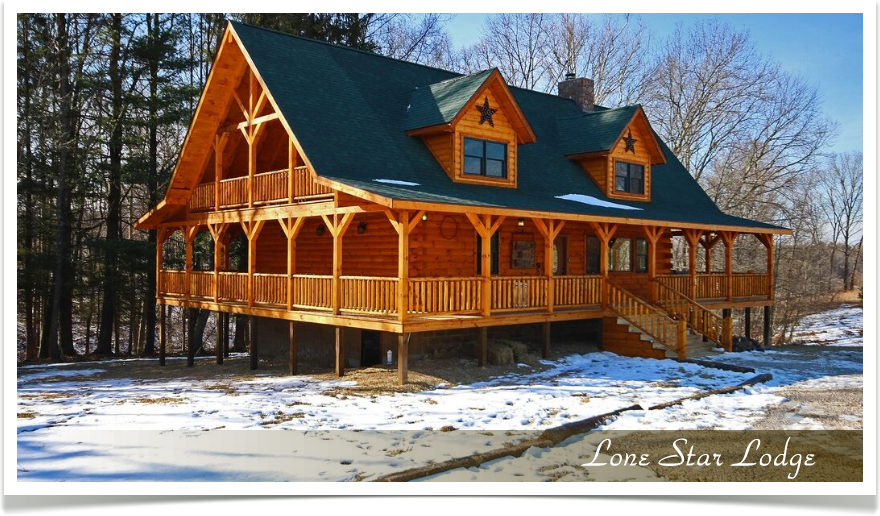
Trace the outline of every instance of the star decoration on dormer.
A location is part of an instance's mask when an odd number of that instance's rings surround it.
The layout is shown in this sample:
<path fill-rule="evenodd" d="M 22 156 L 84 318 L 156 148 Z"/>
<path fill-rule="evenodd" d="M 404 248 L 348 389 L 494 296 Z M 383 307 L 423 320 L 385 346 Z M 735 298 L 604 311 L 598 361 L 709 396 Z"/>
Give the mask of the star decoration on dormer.
<path fill-rule="evenodd" d="M 494 122 L 492 116 L 499 110 L 490 108 L 488 98 L 486 95 L 483 106 L 479 106 L 476 108 L 480 111 L 481 115 L 479 124 L 482 125 L 484 122 L 488 122 L 491 127 L 494 127 Z"/>
<path fill-rule="evenodd" d="M 624 138 L 625 146 L 625 152 L 631 151 L 631 152 L 635 153 L 634 145 L 637 140 L 631 136 L 631 131 L 630 129 L 626 138 Z"/>

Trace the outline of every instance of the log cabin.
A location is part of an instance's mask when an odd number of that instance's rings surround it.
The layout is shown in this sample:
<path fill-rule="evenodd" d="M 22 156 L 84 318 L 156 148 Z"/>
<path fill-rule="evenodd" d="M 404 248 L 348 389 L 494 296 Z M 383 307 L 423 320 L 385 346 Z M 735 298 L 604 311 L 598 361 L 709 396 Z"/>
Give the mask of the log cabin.
<path fill-rule="evenodd" d="M 406 383 L 410 350 L 463 339 L 481 366 L 487 363 L 488 331 L 531 327 L 544 355 L 550 352 L 551 329 L 571 322 L 596 330 L 602 349 L 629 356 L 684 359 L 707 347 L 731 350 L 733 308 L 747 310 L 763 306 L 767 317 L 773 302 L 774 235 L 789 233 L 787 229 L 722 213 L 654 131 L 641 105 L 607 108 L 594 104 L 592 80 L 567 75 L 554 95 L 509 86 L 497 68 L 464 75 L 230 21 L 227 25 L 164 199 L 137 222 L 138 229 L 157 231 L 157 302 L 160 307 L 160 362 L 165 359 L 165 306 L 213 310 L 228 330 L 216 332 L 228 342 L 229 313 L 247 316 L 254 333 L 250 346 L 251 366 L 257 368 L 257 349 L 270 339 L 286 341 L 291 375 L 297 368 L 297 342 L 305 337 L 330 351 L 338 376 L 349 366 L 383 362 L 389 349 L 401 383 Z M 735 271 L 733 252 L 737 238 L 756 238 L 766 249 L 765 271 Z M 204 232 L 213 241 L 213 270 L 193 270 L 193 241 Z M 179 230 L 186 247 L 186 262 L 176 270 L 162 261 L 165 242 Z M 238 238 L 246 248 L 246 268 L 231 270 L 229 247 Z M 687 270 L 673 270 L 673 238 L 687 245 Z M 720 243 L 724 248 L 723 260 L 710 258 Z M 217 340 L 217 362 L 222 363 L 224 346 Z"/>

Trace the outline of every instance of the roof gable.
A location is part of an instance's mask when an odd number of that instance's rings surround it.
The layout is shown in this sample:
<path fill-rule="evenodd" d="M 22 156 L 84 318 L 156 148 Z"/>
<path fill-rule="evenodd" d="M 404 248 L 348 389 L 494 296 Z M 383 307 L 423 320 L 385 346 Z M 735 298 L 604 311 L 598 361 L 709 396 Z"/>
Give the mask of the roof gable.
<path fill-rule="evenodd" d="M 411 136 L 441 131 L 452 131 L 469 109 L 481 104 L 480 100 L 490 91 L 497 101 L 500 108 L 516 132 L 518 143 L 523 144 L 533 143 L 536 138 L 534 131 L 517 103 L 498 69 L 495 68 L 435 83 L 415 90 L 407 107 L 407 117 L 406 128 Z"/>
<path fill-rule="evenodd" d="M 604 109 L 571 117 L 557 119 L 556 128 L 563 154 L 571 159 L 577 159 L 586 155 L 607 153 L 613 150 L 633 125 L 638 126 L 643 134 L 651 135 L 645 143 L 654 163 L 665 163 L 666 159 L 641 105 L 631 105 L 618 108 Z"/>

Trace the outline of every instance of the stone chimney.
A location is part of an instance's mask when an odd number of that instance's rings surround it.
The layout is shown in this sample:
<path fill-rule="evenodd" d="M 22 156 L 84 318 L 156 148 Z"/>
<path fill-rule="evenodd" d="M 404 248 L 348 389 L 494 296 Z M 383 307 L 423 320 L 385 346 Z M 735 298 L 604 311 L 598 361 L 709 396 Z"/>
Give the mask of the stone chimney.
<path fill-rule="evenodd" d="M 558 83 L 558 96 L 572 99 L 585 113 L 594 112 L 594 80 L 585 78 L 576 78 L 574 73 L 566 73 L 564 81 Z"/>

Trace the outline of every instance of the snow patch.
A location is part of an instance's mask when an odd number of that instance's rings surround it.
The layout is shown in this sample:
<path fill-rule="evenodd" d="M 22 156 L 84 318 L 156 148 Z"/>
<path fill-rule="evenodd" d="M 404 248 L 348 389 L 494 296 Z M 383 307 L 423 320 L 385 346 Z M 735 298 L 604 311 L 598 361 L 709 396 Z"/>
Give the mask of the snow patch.
<path fill-rule="evenodd" d="M 641 210 L 643 209 L 602 200 L 591 196 L 580 194 L 567 194 L 560 196 L 556 196 L 556 198 L 585 204 L 600 207 L 628 210 Z"/>
<path fill-rule="evenodd" d="M 418 183 L 400 180 L 388 179 L 374 179 L 372 181 L 381 183 L 402 186 L 420 186 L 420 184 Z"/>

